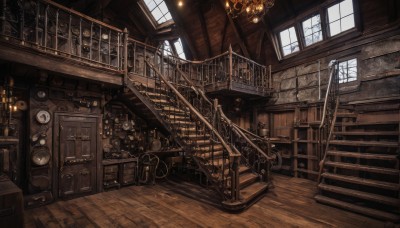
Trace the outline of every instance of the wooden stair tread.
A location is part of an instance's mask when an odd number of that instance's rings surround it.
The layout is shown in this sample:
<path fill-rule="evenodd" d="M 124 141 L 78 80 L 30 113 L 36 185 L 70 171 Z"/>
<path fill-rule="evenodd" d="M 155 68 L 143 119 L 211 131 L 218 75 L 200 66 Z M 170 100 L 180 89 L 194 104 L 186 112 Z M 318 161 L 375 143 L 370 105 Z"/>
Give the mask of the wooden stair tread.
<path fill-rule="evenodd" d="M 157 99 L 151 98 L 151 100 L 153 103 L 157 103 L 170 104 L 171 102 L 165 99 Z"/>
<path fill-rule="evenodd" d="M 240 194 L 242 198 L 242 201 L 247 202 L 248 202 L 255 198 L 265 191 L 268 187 L 268 184 L 264 182 L 256 182 L 240 190 Z"/>
<path fill-rule="evenodd" d="M 392 136 L 399 135 L 399 132 L 397 131 L 352 131 L 340 132 L 336 131 L 332 133 L 335 135 L 341 135 L 346 136 L 344 135 L 355 136 L 370 136 L 368 135 L 375 136 Z"/>
<path fill-rule="evenodd" d="M 251 168 L 244 165 L 240 165 L 239 168 L 239 174 L 245 173 L 246 172 L 250 170 L 251 170 Z"/>
<path fill-rule="evenodd" d="M 223 151 L 217 151 L 213 153 L 209 152 L 211 153 L 200 153 L 202 152 L 195 153 L 194 157 L 195 156 L 205 159 L 208 159 L 214 157 L 212 156 L 217 157 L 219 157 L 223 155 Z"/>
<path fill-rule="evenodd" d="M 322 203 L 327 204 L 338 207 L 355 212 L 369 216 L 380 219 L 396 222 L 400 220 L 400 216 L 390 213 L 374 209 L 364 207 L 349 203 L 334 199 L 324 196 L 320 195 L 316 195 L 314 198 L 316 201 Z"/>
<path fill-rule="evenodd" d="M 344 113 L 338 112 L 336 115 L 336 117 L 345 118 L 356 118 L 357 116 L 357 114 L 355 113 Z"/>
<path fill-rule="evenodd" d="M 348 157 L 359 158 L 366 159 L 385 160 L 397 160 L 397 156 L 395 155 L 379 154 L 365 153 L 353 152 L 343 151 L 339 151 L 329 150 L 327 153 L 327 155 L 335 156 Z"/>
<path fill-rule="evenodd" d="M 365 141 L 347 140 L 330 140 L 329 144 L 330 143 L 332 145 L 338 145 L 357 146 L 369 146 L 386 147 L 399 147 L 399 143 L 398 142 L 386 141 Z"/>
<path fill-rule="evenodd" d="M 207 134 L 191 134 L 189 135 L 183 135 L 180 137 L 191 139 L 199 139 L 208 138 L 211 136 Z"/>
<path fill-rule="evenodd" d="M 352 176 L 347 176 L 336 174 L 328 173 L 324 173 L 323 172 L 322 177 L 329 179 L 341 181 L 351 183 L 368 186 L 385 189 L 389 190 L 398 191 L 400 190 L 400 184 L 374 180 L 370 179 L 361 178 Z"/>
<path fill-rule="evenodd" d="M 211 152 L 212 150 L 217 151 L 224 149 L 223 145 L 221 144 L 218 144 L 214 145 L 199 145 L 196 149 L 196 150 L 203 151 L 209 151 Z"/>
<path fill-rule="evenodd" d="M 399 121 L 380 121 L 378 122 L 338 122 L 334 125 L 343 126 L 358 126 L 375 125 L 384 125 L 399 124 Z"/>
<path fill-rule="evenodd" d="M 239 184 L 240 188 L 245 187 L 243 186 L 248 186 L 249 184 L 254 182 L 258 179 L 258 175 L 257 175 L 253 173 L 249 172 L 250 173 L 244 173 L 239 176 Z"/>
<path fill-rule="evenodd" d="M 211 144 L 211 140 L 207 139 L 196 139 L 198 140 L 193 140 L 191 141 L 197 145 L 207 145 Z"/>
<path fill-rule="evenodd" d="M 162 93 L 158 93 L 150 92 L 142 90 L 138 92 L 142 93 L 140 94 L 144 94 L 151 97 L 168 97 L 168 96 Z"/>
<path fill-rule="evenodd" d="M 399 175 L 399 170 L 395 169 L 384 168 L 368 166 L 364 165 L 355 164 L 338 162 L 326 161 L 325 164 L 327 166 L 331 166 L 339 168 L 350 169 L 364 171 L 370 172 L 377 173 L 392 175 Z"/>
<path fill-rule="evenodd" d="M 400 204 L 400 200 L 396 198 L 365 192 L 357 190 L 340 187 L 321 183 L 321 184 L 318 185 L 318 188 L 323 190 L 353 197 L 366 200 L 369 201 L 377 202 L 383 204 L 398 207 Z"/>

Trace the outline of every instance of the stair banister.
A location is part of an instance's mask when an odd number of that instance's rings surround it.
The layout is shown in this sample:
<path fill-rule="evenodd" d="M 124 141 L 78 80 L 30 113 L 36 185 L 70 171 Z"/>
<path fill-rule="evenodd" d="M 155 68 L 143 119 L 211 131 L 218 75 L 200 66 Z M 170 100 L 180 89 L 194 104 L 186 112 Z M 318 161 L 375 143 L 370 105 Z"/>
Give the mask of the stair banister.
<path fill-rule="evenodd" d="M 338 61 L 334 60 L 331 60 L 328 66 L 328 67 L 332 69 L 329 76 L 328 86 L 326 92 L 325 96 L 323 109 L 322 118 L 319 128 L 321 129 L 323 127 L 325 120 L 327 106 L 329 94 L 330 89 L 332 85 L 332 81 L 334 72 L 333 67 L 336 63 Z"/>
<path fill-rule="evenodd" d="M 173 85 L 167 80 L 153 64 L 146 59 L 146 63 L 152 68 L 161 79 L 173 92 L 190 110 L 192 112 L 198 117 L 200 121 L 206 125 L 209 130 L 211 130 L 220 141 L 221 143 L 228 152 L 230 156 L 240 156 L 240 154 L 234 153 L 230 147 L 227 144 L 223 138 L 207 120 L 191 105 L 189 101 L 187 101 Z"/>
<path fill-rule="evenodd" d="M 220 105 L 216 107 L 222 118 L 236 131 L 233 131 L 242 137 L 254 148 L 262 155 L 268 160 L 270 161 L 276 159 L 273 157 L 269 156 L 265 153 L 247 137 L 243 132 L 244 129 L 241 128 L 230 120 L 224 113 Z M 182 72 L 178 67 L 177 70 L 181 75 L 183 78 L 191 87 L 196 93 L 201 95 L 204 100 L 211 105 L 212 105 L 212 103 L 205 95 L 203 91 L 197 89 L 191 80 L 189 80 L 186 76 L 184 72 Z M 249 132 L 247 132 L 251 134 L 253 133 Z M 258 137 L 260 136 L 254 135 Z"/>

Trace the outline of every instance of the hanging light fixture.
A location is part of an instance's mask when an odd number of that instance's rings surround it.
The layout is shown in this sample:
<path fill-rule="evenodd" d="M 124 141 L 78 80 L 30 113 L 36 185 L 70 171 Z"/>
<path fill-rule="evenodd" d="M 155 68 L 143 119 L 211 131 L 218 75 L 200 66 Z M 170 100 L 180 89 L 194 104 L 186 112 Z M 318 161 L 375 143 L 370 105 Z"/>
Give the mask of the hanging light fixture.
<path fill-rule="evenodd" d="M 232 16 L 232 18 L 234 18 L 241 14 L 246 15 L 249 20 L 254 23 L 258 23 L 262 18 L 264 16 L 268 9 L 273 7 L 274 5 L 274 1 L 276 0 L 226 0 L 225 5 L 226 10 L 228 14 Z"/>

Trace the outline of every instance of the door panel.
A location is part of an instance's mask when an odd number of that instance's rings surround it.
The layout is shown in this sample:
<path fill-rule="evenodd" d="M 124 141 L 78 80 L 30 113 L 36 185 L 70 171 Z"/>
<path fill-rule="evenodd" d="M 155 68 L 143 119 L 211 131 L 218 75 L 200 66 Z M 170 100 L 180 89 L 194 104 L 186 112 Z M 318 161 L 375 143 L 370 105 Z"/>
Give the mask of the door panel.
<path fill-rule="evenodd" d="M 97 119 L 93 117 L 87 117 L 61 116 L 59 123 L 59 127 L 60 131 L 59 138 L 60 151 L 59 156 L 59 197 L 71 197 L 80 195 L 93 193 L 96 189 L 96 167 L 97 145 Z"/>

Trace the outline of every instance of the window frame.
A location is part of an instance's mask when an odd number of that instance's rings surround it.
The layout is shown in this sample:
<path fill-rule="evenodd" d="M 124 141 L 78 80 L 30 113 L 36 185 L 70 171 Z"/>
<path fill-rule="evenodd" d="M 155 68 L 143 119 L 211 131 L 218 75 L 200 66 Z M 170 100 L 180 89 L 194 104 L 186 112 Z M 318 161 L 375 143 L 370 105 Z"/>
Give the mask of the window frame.
<path fill-rule="evenodd" d="M 356 60 L 356 66 L 355 68 L 357 69 L 356 78 L 355 80 L 349 81 L 348 80 L 345 82 L 340 82 L 340 78 L 339 81 L 339 85 L 348 86 L 348 85 L 352 85 L 358 83 L 359 79 L 359 69 L 360 71 L 359 62 L 359 57 L 357 56 L 352 55 L 344 58 L 339 58 L 338 61 L 338 68 L 340 63 L 347 62 L 354 59 Z M 348 75 L 347 78 L 345 79 L 348 79 Z"/>
<path fill-rule="evenodd" d="M 295 17 L 279 25 L 272 29 L 273 34 L 274 46 L 275 51 L 277 55 L 279 61 L 287 59 L 300 54 L 304 52 L 326 44 L 334 40 L 338 40 L 337 43 L 341 40 L 346 40 L 347 36 L 350 38 L 358 36 L 361 34 L 361 27 L 359 5 L 359 0 L 351 0 L 353 4 L 353 11 L 355 27 L 340 33 L 333 36 L 330 36 L 328 16 L 328 8 L 336 4 L 338 4 L 345 0 L 329 0 L 309 9 Z M 310 45 L 306 46 L 304 33 L 303 30 L 302 22 L 318 14 L 320 15 L 321 24 L 321 28 L 323 39 Z M 280 39 L 280 32 L 294 25 L 297 36 L 299 44 L 299 51 L 286 55 L 283 54 L 283 48 Z"/>
<path fill-rule="evenodd" d="M 168 10 L 171 15 L 171 19 L 163 22 L 159 24 L 152 14 L 150 10 L 147 6 L 145 2 L 145 0 L 139 0 L 137 3 L 148 20 L 152 25 L 154 29 L 157 29 L 164 26 L 164 25 L 169 23 L 174 22 L 171 12 Z M 161 0 L 165 3 L 166 5 L 165 0 Z M 167 7 L 168 8 L 168 4 Z"/>
<path fill-rule="evenodd" d="M 278 34 L 277 32 L 278 39 L 277 37 L 281 53 L 283 57 L 287 57 L 290 56 L 295 55 L 301 51 L 302 50 L 300 46 L 301 41 L 300 40 L 299 33 L 295 25 L 291 25 L 293 26 L 284 27 L 286 28 L 279 30 Z M 288 30 L 293 27 L 294 28 L 298 45 L 298 50 L 294 52 L 289 53 L 291 54 L 284 55 L 283 47 L 280 35 L 281 32 Z M 292 43 L 289 43 L 290 47 Z M 287 44 L 285 47 L 288 46 Z M 291 38 L 290 41 L 292 41 Z"/>

